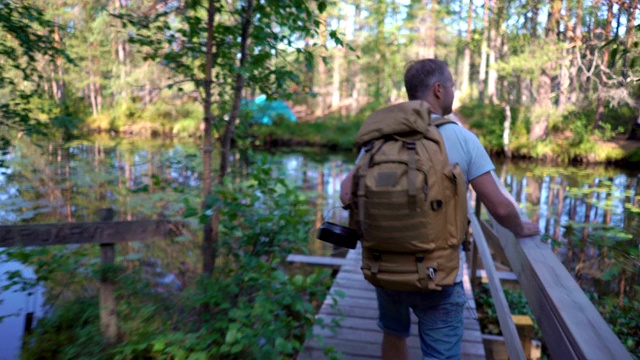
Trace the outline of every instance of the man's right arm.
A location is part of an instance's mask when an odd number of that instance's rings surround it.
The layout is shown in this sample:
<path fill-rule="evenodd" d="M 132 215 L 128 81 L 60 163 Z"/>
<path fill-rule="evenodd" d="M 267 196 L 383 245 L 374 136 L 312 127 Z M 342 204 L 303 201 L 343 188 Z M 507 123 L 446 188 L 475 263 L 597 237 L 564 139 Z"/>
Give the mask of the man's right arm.
<path fill-rule="evenodd" d="M 518 237 L 524 237 L 538 235 L 540 232 L 538 225 L 527 220 L 521 219 L 518 210 L 517 206 L 511 195 L 503 191 L 497 184 L 492 172 L 487 172 L 473 179 L 470 183 L 476 193 L 478 198 L 485 206 L 491 215 L 503 226 L 510 230 Z"/>
<path fill-rule="evenodd" d="M 340 193 L 340 200 L 344 208 L 350 204 L 351 200 L 351 188 L 352 178 L 354 174 L 354 169 L 351 169 L 345 177 L 341 182 Z"/>

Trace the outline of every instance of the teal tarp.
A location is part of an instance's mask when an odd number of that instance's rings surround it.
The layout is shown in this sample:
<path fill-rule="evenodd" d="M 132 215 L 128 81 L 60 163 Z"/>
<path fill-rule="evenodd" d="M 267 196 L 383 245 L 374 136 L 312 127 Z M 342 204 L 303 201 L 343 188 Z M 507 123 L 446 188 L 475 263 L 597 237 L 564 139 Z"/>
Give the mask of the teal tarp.
<path fill-rule="evenodd" d="M 247 111 L 251 113 L 251 123 L 271 125 L 275 119 L 279 117 L 288 120 L 292 122 L 296 122 L 296 116 L 285 102 L 281 100 L 276 100 L 268 101 L 266 95 L 261 95 L 252 100 L 243 101 L 242 111 Z"/>

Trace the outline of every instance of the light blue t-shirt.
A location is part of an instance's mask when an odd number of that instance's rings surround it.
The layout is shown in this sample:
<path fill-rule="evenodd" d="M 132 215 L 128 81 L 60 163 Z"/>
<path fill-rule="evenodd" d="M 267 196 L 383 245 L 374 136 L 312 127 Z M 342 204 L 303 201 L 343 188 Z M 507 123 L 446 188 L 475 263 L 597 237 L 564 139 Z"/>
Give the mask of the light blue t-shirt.
<path fill-rule="evenodd" d="M 451 164 L 458 163 L 465 177 L 467 185 L 472 180 L 479 176 L 495 169 L 493 162 L 475 134 L 460 125 L 449 123 L 437 127 L 444 140 L 447 153 L 448 159 Z M 460 267 L 456 278 L 456 282 L 462 281 L 462 265 L 466 260 L 465 252 L 461 248 L 460 255 Z M 365 150 L 361 150 L 356 163 L 359 161 Z M 440 117 L 436 114 L 432 114 L 432 117 Z"/>
<path fill-rule="evenodd" d="M 451 164 L 458 163 L 464 175 L 468 185 L 470 181 L 479 176 L 495 169 L 495 167 L 488 154 L 480 142 L 476 135 L 463 127 L 455 124 L 443 124 L 438 129 L 444 140 L 448 158 Z M 460 254 L 460 267 L 456 278 L 456 282 L 462 281 L 462 265 L 466 260 L 465 252 L 461 249 Z"/>

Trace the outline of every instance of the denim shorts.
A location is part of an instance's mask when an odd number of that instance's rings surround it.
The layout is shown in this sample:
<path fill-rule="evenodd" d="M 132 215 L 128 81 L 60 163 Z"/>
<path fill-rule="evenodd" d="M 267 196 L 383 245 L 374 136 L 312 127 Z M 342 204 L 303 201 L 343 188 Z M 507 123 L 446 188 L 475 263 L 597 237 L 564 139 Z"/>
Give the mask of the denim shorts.
<path fill-rule="evenodd" d="M 409 337 L 411 324 L 409 309 L 412 309 L 418 320 L 418 327 L 423 360 L 440 359 L 459 359 L 460 355 L 464 325 L 463 311 L 466 301 L 463 285 L 459 282 L 451 286 L 444 287 L 441 291 L 420 292 L 416 291 L 395 291 L 376 288 L 379 311 L 378 325 L 380 329 L 387 333 L 401 337 Z"/>

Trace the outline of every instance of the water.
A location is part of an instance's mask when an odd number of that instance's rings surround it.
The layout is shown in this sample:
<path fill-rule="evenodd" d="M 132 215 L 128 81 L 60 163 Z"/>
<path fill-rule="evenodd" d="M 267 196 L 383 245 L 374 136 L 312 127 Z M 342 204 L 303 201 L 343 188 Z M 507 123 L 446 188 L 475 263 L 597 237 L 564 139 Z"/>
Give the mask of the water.
<path fill-rule="evenodd" d="M 89 142 L 84 141 L 69 147 L 50 146 L 40 149 L 25 142 L 6 161 L 8 168 L 0 169 L 0 224 L 87 221 L 97 221 L 96 210 L 105 207 L 114 207 L 119 220 L 132 220 L 151 217 L 152 213 L 161 212 L 177 217 L 189 190 L 197 191 L 200 184 L 198 174 L 201 164 L 197 145 L 192 144 L 103 138 Z M 598 235 L 602 226 L 609 225 L 636 236 L 635 242 L 624 242 L 625 246 L 638 248 L 638 222 L 626 212 L 633 204 L 640 205 L 639 171 L 627 171 L 602 167 L 576 168 L 518 163 L 505 164 L 496 162 L 496 173 L 530 217 L 538 223 L 549 243 L 583 287 L 606 292 L 620 292 L 615 275 L 609 282 L 597 279 L 608 269 L 599 268 L 600 249 L 607 236 Z M 326 219 L 344 224 L 347 214 L 339 205 L 340 182 L 353 165 L 355 153 L 331 153 L 311 149 L 291 151 L 279 149 L 277 153 L 267 154 L 268 161 L 277 167 L 273 174 L 300 186 L 311 194 L 312 204 L 316 210 L 315 229 Z M 143 267 L 160 279 L 174 279 L 186 272 L 196 272 L 199 267 L 199 246 L 194 242 L 177 243 L 129 244 L 118 248 L 119 261 L 134 267 Z M 22 291 L 5 291 L 1 293 L 0 315 L 17 314 L 0 322 L 0 359 L 14 359 L 19 350 L 26 311 L 35 311 L 37 317 L 42 315 L 44 289 L 41 285 L 30 294 Z M 96 284 L 80 282 L 62 283 L 63 275 L 84 270 L 82 263 L 77 269 L 55 270 L 46 290 L 59 295 L 58 286 L 74 294 L 91 294 Z M 231 181 L 236 181 L 249 172 L 258 158 L 257 154 L 236 154 L 232 162 Z M 26 278 L 34 277 L 33 268 L 6 259 L 0 263 L 0 274 L 10 270 L 20 270 Z M 314 239 L 315 228 L 309 230 L 311 253 L 327 255 L 333 250 L 329 245 Z M 628 264 L 636 271 L 625 281 L 639 284 L 637 260 Z"/>
<path fill-rule="evenodd" d="M 20 350 L 20 346 L 25 327 L 25 317 L 28 312 L 32 312 L 37 317 L 42 316 L 43 294 L 43 287 L 39 287 L 29 292 L 16 289 L 12 291 L 3 291 L 0 295 L 0 316 L 7 316 L 0 324 L 0 356 L 0 360 L 9 360 L 18 358 Z M 4 274 L 11 271 L 20 271 L 26 277 L 35 279 L 35 274 L 31 268 L 16 261 L 8 261 L 4 258 L 0 260 L 0 274 Z M 0 280 L 3 284 L 6 283 L 6 277 L 1 275 Z"/>

